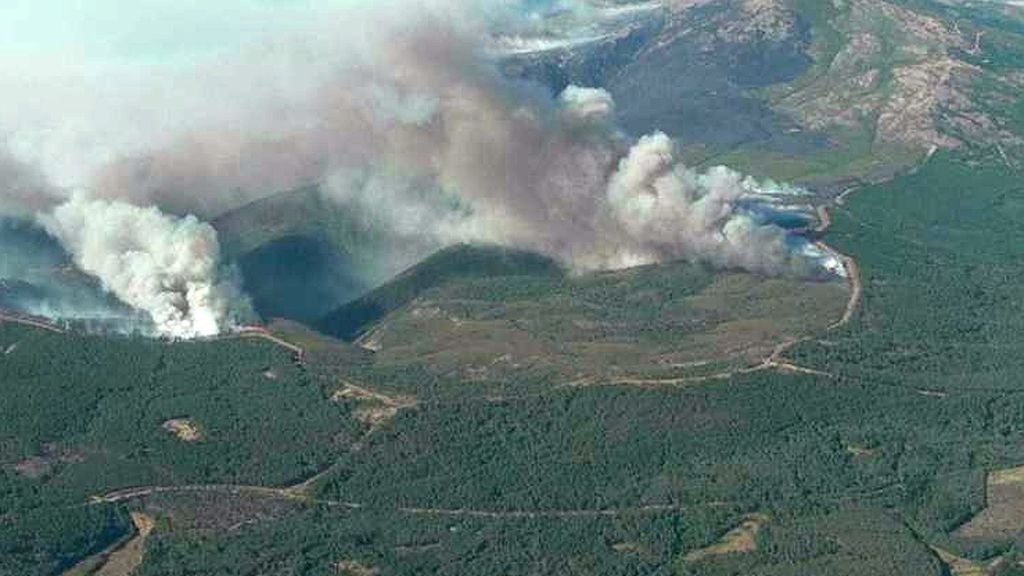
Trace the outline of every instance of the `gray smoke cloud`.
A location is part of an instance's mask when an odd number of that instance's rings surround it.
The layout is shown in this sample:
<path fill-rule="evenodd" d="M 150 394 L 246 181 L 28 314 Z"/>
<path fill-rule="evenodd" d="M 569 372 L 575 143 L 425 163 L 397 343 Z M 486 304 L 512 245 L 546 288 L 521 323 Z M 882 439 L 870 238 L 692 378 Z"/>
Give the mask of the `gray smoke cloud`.
<path fill-rule="evenodd" d="M 246 304 L 235 281 L 219 262 L 219 245 L 213 228 L 192 217 L 178 218 L 164 214 L 155 207 L 141 208 L 119 201 L 90 200 L 80 193 L 67 199 L 37 171 L 5 154 L 0 158 L 0 303 L 31 313 L 85 322 L 103 320 L 108 328 L 178 338 L 212 336 L 233 325 L 233 312 Z M 103 290 L 149 317 L 141 319 L 103 296 Z M 75 267 L 99 280 L 99 287 L 67 269 L 69 256 Z M 45 240 L 40 228 L 61 244 L 61 248 Z"/>
<path fill-rule="evenodd" d="M 338 199 L 373 206 L 376 200 L 399 217 L 383 219 L 399 230 L 411 229 L 435 238 L 438 244 L 481 241 L 524 247 L 548 254 L 577 270 L 618 268 L 682 258 L 766 273 L 808 273 L 814 264 L 788 247 L 784 230 L 757 220 L 743 208 L 761 189 L 778 188 L 774 183 L 761 184 L 721 166 L 700 174 L 679 162 L 675 142 L 660 132 L 632 140 L 614 126 L 614 101 L 605 90 L 571 86 L 555 99 L 531 86 L 511 81 L 498 74 L 469 37 L 438 34 L 433 26 L 430 33 L 408 32 L 380 50 L 368 67 L 346 76 L 332 93 L 334 118 L 343 126 L 358 127 L 356 131 L 340 129 L 338 133 L 357 134 L 361 144 L 356 155 L 330 158 L 334 170 L 371 172 L 377 175 L 361 188 L 350 179 L 332 179 L 330 188 Z M 382 191 L 396 172 L 414 183 Z M 431 189 L 432 194 L 410 193 L 416 187 Z M 414 206 L 411 216 L 401 214 Z"/>
<path fill-rule="evenodd" d="M 40 217 L 43 227 L 68 250 L 81 270 L 98 278 L 105 289 L 130 306 L 149 315 L 159 335 L 174 338 L 190 338 L 214 336 L 231 326 L 231 311 L 242 298 L 232 278 L 224 276 L 221 266 L 218 240 L 213 228 L 193 217 L 177 218 L 164 214 L 154 207 L 141 208 L 121 202 L 90 199 L 76 194 L 68 201 Z"/>
<path fill-rule="evenodd" d="M 16 159 L 0 147 L 0 217 L 17 218 L 24 218 L 53 206 L 60 201 L 60 195 L 40 172 L 32 167 Z"/>
<path fill-rule="evenodd" d="M 771 274 L 810 273 L 827 257 L 806 246 L 792 248 L 783 230 L 750 214 L 750 201 L 785 186 L 752 180 L 722 166 L 701 173 L 679 162 L 677 145 L 662 132 L 631 138 L 614 126 L 614 100 L 601 88 L 571 87 L 554 98 L 542 87 L 502 77 L 494 63 L 494 26 L 509 26 L 518 13 L 503 2 L 402 2 L 373 9 L 340 9 L 298 34 L 285 35 L 247 51 L 193 64 L 83 67 L 69 77 L 4 77 L 0 87 L 31 85 L 37 93 L 18 115 L 0 115 L 13 155 L 41 167 L 48 193 L 33 193 L 37 182 L 0 162 L 0 178 L 9 183 L 0 201 L 37 214 L 47 229 L 73 255 L 75 263 L 121 300 L 151 316 L 162 334 L 181 337 L 210 335 L 230 327 L 238 289 L 224 269 L 214 231 L 190 213 L 206 219 L 268 194 L 309 184 L 324 184 L 327 196 L 370 219 L 374 227 L 400 240 L 401 251 L 384 256 L 392 271 L 452 242 L 492 242 L 540 251 L 577 270 L 608 269 L 681 258 Z"/>

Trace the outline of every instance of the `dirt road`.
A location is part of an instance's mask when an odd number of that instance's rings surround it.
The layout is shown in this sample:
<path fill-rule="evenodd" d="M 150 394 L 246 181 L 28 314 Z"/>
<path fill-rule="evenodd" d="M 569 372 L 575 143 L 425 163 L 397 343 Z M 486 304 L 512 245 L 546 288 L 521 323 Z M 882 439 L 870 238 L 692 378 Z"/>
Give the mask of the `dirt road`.
<path fill-rule="evenodd" d="M 680 512 L 697 508 L 701 506 L 685 505 L 649 505 L 637 507 L 596 509 L 556 510 L 510 510 L 506 511 L 490 510 L 458 509 L 403 507 L 396 510 L 404 514 L 423 516 L 462 517 L 496 519 L 526 519 L 549 518 L 594 518 L 644 514 L 655 514 L 667 512 Z M 724 506 L 728 503 L 716 503 L 707 504 L 702 506 Z"/>
<path fill-rule="evenodd" d="M 193 493 L 217 493 L 231 495 L 248 495 L 293 500 L 317 504 L 355 509 L 360 508 L 360 504 L 340 501 L 310 498 L 302 488 L 304 484 L 281 488 L 246 485 L 215 484 L 205 485 L 161 486 L 143 486 L 122 489 L 91 498 L 89 504 L 97 504 L 120 503 L 160 494 Z"/>
<path fill-rule="evenodd" d="M 262 339 L 285 349 L 292 353 L 297 364 L 304 364 L 306 357 L 306 353 L 305 349 L 299 346 L 274 335 L 268 329 L 258 326 L 247 326 L 241 328 L 238 332 L 224 337 L 227 338 L 252 339 Z"/>
<path fill-rule="evenodd" d="M 847 305 L 843 315 L 840 319 L 829 327 L 830 331 L 840 328 L 848 324 L 852 319 L 859 305 L 862 295 L 862 285 L 859 268 L 857 262 L 851 257 L 833 250 L 841 259 L 846 270 L 848 282 L 851 288 L 851 294 Z"/>
<path fill-rule="evenodd" d="M 63 335 L 66 331 L 58 326 L 44 319 L 32 317 L 25 315 L 7 311 L 0 311 L 0 323 L 4 322 L 18 324 L 26 326 L 38 328 Z"/>
<path fill-rule="evenodd" d="M 556 510 L 482 510 L 461 508 L 457 509 L 414 507 L 396 507 L 391 510 L 404 514 L 419 516 L 438 516 L 504 519 L 559 518 L 589 518 L 685 511 L 700 507 L 728 505 L 724 501 L 695 505 L 653 505 L 618 508 Z M 278 488 L 244 485 L 147 486 L 118 490 L 102 496 L 93 497 L 89 504 L 120 503 L 160 494 L 191 493 L 219 493 L 244 496 L 248 495 L 293 500 L 306 503 L 340 507 L 351 509 L 371 509 L 372 507 L 358 503 L 310 498 L 300 488 L 303 484 L 292 487 Z"/>

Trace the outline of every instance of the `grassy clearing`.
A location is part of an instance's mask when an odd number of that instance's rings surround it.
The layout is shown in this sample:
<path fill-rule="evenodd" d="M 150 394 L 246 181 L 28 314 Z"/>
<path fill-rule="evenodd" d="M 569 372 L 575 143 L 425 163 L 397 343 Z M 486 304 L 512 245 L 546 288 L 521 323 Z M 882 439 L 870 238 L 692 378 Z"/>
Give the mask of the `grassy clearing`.
<path fill-rule="evenodd" d="M 363 334 L 357 343 L 373 351 L 368 362 L 339 367 L 334 377 L 425 398 L 461 395 L 467 388 L 485 396 L 535 392 L 566 384 L 699 377 L 715 371 L 743 368 L 761 363 L 781 341 L 794 340 L 822 331 L 841 316 L 849 294 L 843 282 L 819 282 L 761 277 L 738 273 L 716 273 L 699 265 L 675 263 L 623 271 L 573 276 L 550 273 L 546 268 L 535 274 L 518 272 L 490 277 L 443 276 L 416 289 L 386 286 L 381 291 L 409 295 L 379 309 L 391 311 L 351 332 Z M 429 266 L 441 268 L 442 257 L 464 258 L 466 248 L 435 258 Z M 378 309 L 369 303 L 358 305 L 367 310 Z M 366 302 L 385 300 L 373 294 Z M 419 276 L 414 269 L 406 278 Z"/>
<path fill-rule="evenodd" d="M 121 547 L 109 554 L 102 566 L 95 572 L 95 576 L 131 576 L 143 562 L 145 541 L 153 530 L 154 526 L 154 520 L 142 512 L 132 512 L 131 517 L 136 532 L 134 536 Z"/>
<path fill-rule="evenodd" d="M 194 442 L 199 440 L 202 436 L 197 425 L 188 419 L 172 419 L 166 421 L 161 425 L 164 429 L 173 434 L 180 440 L 187 442 Z"/>
<path fill-rule="evenodd" d="M 961 538 L 972 539 L 986 539 L 1012 537 L 1021 532 L 1024 525 L 1024 466 L 1002 470 L 997 470 L 990 473 L 987 479 L 986 508 L 957 531 L 956 535 Z"/>
<path fill-rule="evenodd" d="M 762 528 L 769 520 L 766 515 L 754 514 L 747 517 L 737 526 L 725 534 L 720 541 L 711 546 L 688 553 L 684 557 L 685 562 L 699 562 L 710 557 L 730 554 L 749 553 L 757 550 L 757 537 Z"/>

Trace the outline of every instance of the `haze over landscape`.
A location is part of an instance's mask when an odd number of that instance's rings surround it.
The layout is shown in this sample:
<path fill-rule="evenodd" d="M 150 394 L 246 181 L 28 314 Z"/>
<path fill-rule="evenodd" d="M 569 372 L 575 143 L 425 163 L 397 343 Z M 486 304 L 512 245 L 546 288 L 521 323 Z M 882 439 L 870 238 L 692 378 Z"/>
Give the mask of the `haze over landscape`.
<path fill-rule="evenodd" d="M 149 315 L 158 333 L 175 337 L 212 336 L 236 324 L 241 290 L 224 270 L 213 229 L 180 216 L 214 217 L 275 192 L 323 183 L 327 196 L 343 205 L 356 205 L 372 227 L 407 239 L 407 253 L 380 255 L 398 264 L 385 269 L 390 274 L 444 246 L 459 242 L 482 242 L 535 250 L 577 270 L 614 269 L 683 258 L 753 271 L 804 276 L 836 272 L 838 259 L 787 237 L 783 229 L 753 213 L 761 203 L 771 212 L 777 195 L 795 193 L 770 181 L 763 184 L 720 166 L 702 172 L 686 167 L 677 157 L 677 144 L 660 130 L 635 138 L 616 126 L 614 98 L 604 89 L 570 85 L 552 98 L 540 85 L 501 77 L 491 51 L 497 25 L 530 33 L 534 20 L 574 13 L 573 28 L 600 25 L 610 8 L 546 6 L 522 9 L 452 4 L 371 7 L 351 4 L 233 10 L 241 14 L 221 18 L 235 41 L 211 41 L 203 25 L 191 37 L 168 43 L 141 30 L 116 27 L 136 20 L 129 14 L 112 17 L 110 36 L 97 44 L 47 46 L 23 40 L 30 63 L 42 57 L 82 59 L 71 67 L 31 71 L 28 78 L 11 78 L 15 117 L 2 122 L 18 183 L 4 196 L 7 212 L 34 216 L 70 254 L 76 266 L 125 303 Z M 180 7 L 168 10 L 178 18 L 206 19 Z M 159 11 L 144 18 L 162 27 Z M 309 18 L 320 10 L 327 21 Z M 261 20 L 278 29 L 260 29 Z M 74 13 L 64 24 L 75 28 Z M 259 56 L 272 49 L 272 61 Z"/>
<path fill-rule="evenodd" d="M 0 576 L 114 574 L 760 574 L 1024 574 L 1024 438 L 1020 293 L 1024 142 L 1024 9 L 1019 3 L 975 0 L 330 0 L 15 2 L 0 5 L 0 382 Z"/>

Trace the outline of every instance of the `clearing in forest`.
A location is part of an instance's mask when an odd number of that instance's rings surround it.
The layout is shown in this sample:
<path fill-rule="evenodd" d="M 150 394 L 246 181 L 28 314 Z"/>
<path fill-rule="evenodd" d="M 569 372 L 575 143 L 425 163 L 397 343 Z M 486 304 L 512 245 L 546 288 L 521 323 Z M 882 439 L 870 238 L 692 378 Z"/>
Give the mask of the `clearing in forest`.
<path fill-rule="evenodd" d="M 955 555 L 945 550 L 935 547 L 931 547 L 935 552 L 943 563 L 948 567 L 952 576 L 987 576 L 988 572 L 985 568 L 973 561 Z"/>
<path fill-rule="evenodd" d="M 130 576 L 142 562 L 143 558 L 145 540 L 154 528 L 154 521 L 148 516 L 139 512 L 132 512 L 131 517 L 136 530 L 136 535 L 123 546 L 111 553 L 107 561 L 100 570 L 96 571 L 96 576 Z"/>
<path fill-rule="evenodd" d="M 347 576 L 375 576 L 379 574 L 381 570 L 366 565 L 354 560 L 344 560 L 336 564 L 336 565 L 340 574 Z"/>
<path fill-rule="evenodd" d="M 987 481 L 987 507 L 956 532 L 957 536 L 968 538 L 1012 535 L 1018 533 L 1024 525 L 1024 466 L 1014 468 L 994 471 L 989 474 Z"/>
<path fill-rule="evenodd" d="M 179 439 L 185 442 L 194 442 L 200 439 L 201 435 L 199 429 L 194 423 L 187 419 L 171 419 L 164 422 L 161 426 L 166 430 L 174 434 Z"/>
<path fill-rule="evenodd" d="M 689 553 L 683 559 L 688 562 L 696 562 L 714 556 L 736 553 L 745 553 L 757 551 L 757 536 L 763 526 L 768 522 L 769 518 L 762 514 L 750 514 L 737 526 L 729 531 L 715 544 Z"/>
<path fill-rule="evenodd" d="M 333 394 L 330 400 L 334 402 L 354 401 L 359 403 L 359 407 L 355 410 L 354 415 L 358 420 L 372 428 L 376 428 L 393 418 L 399 411 L 416 405 L 416 399 L 410 396 L 389 396 L 346 382 L 344 387 Z"/>

